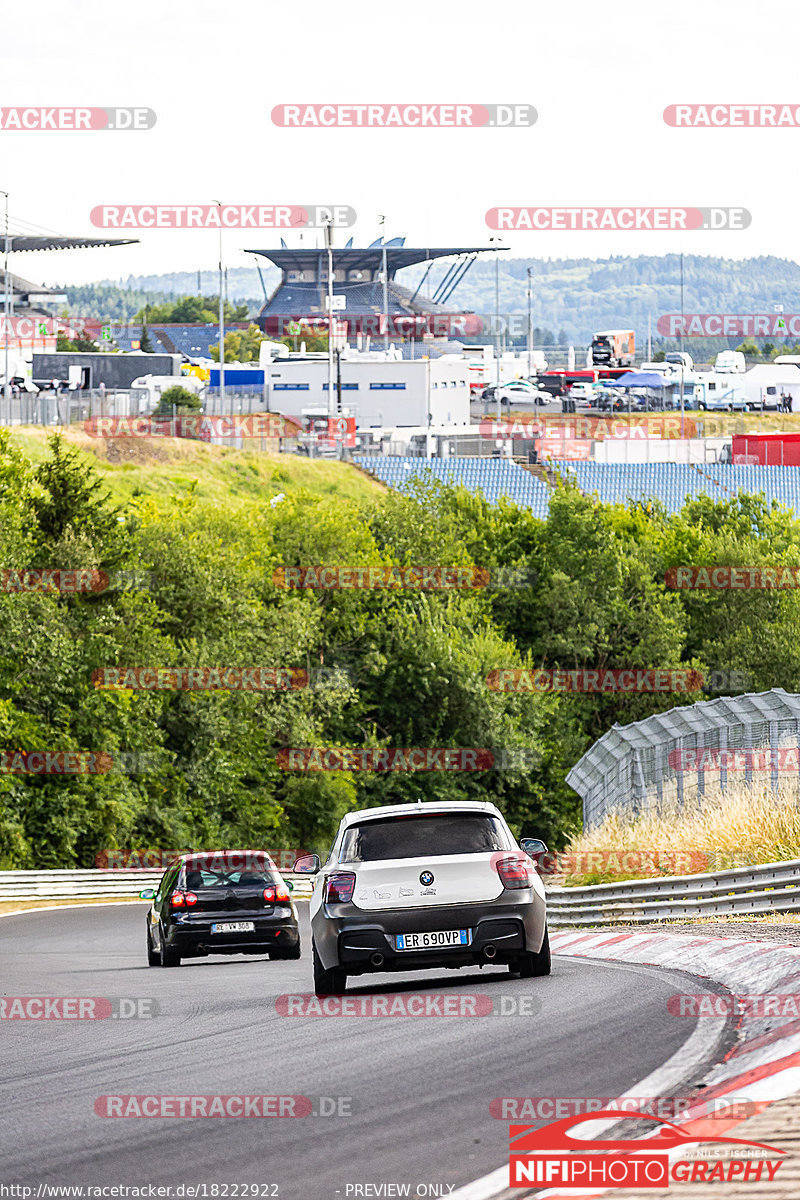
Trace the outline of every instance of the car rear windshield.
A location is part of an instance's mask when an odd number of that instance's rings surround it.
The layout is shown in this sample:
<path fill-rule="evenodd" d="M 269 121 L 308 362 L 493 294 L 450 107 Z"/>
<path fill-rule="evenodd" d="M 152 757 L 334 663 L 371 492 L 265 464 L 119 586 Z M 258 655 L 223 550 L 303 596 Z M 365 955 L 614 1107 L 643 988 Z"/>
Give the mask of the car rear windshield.
<path fill-rule="evenodd" d="M 249 886 L 262 888 L 280 881 L 280 875 L 266 868 L 228 869 L 221 867 L 198 866 L 187 867 L 185 874 L 185 886 L 190 890 L 210 888 L 245 887 Z"/>
<path fill-rule="evenodd" d="M 482 814 L 460 813 L 456 814 L 437 814 L 403 817 L 377 818 L 349 827 L 345 833 L 339 858 L 339 862 L 364 862 L 380 860 L 479 853 L 510 849 L 508 836 L 497 818 Z"/>

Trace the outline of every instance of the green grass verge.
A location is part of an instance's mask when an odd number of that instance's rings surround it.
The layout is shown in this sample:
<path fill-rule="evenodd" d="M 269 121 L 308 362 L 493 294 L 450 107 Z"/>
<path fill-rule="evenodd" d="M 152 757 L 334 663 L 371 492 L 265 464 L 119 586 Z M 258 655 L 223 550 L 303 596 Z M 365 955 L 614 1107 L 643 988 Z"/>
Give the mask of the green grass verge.
<path fill-rule="evenodd" d="M 220 447 L 186 439 L 117 439 L 110 441 L 88 437 L 81 429 L 63 430 L 66 442 L 76 446 L 94 462 L 114 498 L 124 503 L 136 495 L 167 499 L 184 497 L 193 486 L 198 499 L 228 504 L 237 501 L 265 500 L 283 491 L 288 496 L 301 491 L 323 498 L 334 496 L 358 502 L 379 496 L 387 489 L 352 464 L 326 459 L 308 459 L 297 455 L 262 452 L 254 439 L 254 449 Z M 12 443 L 36 464 L 48 456 L 47 439 L 51 431 L 35 427 L 20 427 L 13 430 Z"/>

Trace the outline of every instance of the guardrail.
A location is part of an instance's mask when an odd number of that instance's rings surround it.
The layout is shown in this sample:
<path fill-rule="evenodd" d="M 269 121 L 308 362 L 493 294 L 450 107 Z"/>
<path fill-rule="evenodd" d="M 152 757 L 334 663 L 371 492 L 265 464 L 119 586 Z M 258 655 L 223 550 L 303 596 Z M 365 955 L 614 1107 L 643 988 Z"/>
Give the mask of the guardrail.
<path fill-rule="evenodd" d="M 117 898 L 135 897 L 141 889 L 157 886 L 165 870 L 135 869 L 114 871 L 94 869 L 0 871 L 0 901 L 27 900 L 35 899 L 54 900 Z M 293 884 L 293 899 L 303 899 L 310 896 L 313 884 L 311 877 L 282 871 L 282 876 Z"/>
<path fill-rule="evenodd" d="M 549 923 L 552 927 L 650 923 L 662 920 L 691 919 L 704 916 L 775 914 L 800 911 L 800 859 L 696 875 L 630 881 L 571 888 L 553 886 L 547 889 Z M 127 870 L 69 869 L 46 871 L 0 871 L 0 901 L 41 899 L 57 900 L 135 897 L 141 889 L 157 885 L 164 870 L 135 869 Z M 312 894 L 313 878 L 284 871 L 282 876 L 293 884 L 293 899 L 306 899 Z"/>
<path fill-rule="evenodd" d="M 548 889 L 548 921 L 551 926 L 614 924 L 637 924 L 712 916 L 775 914 L 800 911 L 800 859 L 696 875 L 621 882 L 581 887 L 552 887 Z"/>

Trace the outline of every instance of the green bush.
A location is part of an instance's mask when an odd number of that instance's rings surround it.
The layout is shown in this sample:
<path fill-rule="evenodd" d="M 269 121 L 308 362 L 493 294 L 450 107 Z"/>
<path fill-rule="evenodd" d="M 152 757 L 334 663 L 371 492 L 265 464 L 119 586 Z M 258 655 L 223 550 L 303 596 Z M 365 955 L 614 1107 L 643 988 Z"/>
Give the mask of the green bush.
<path fill-rule="evenodd" d="M 202 411 L 202 403 L 199 397 L 187 389 L 179 385 L 175 385 L 163 391 L 155 414 L 162 415 L 172 415 L 174 409 L 179 413 Z"/>

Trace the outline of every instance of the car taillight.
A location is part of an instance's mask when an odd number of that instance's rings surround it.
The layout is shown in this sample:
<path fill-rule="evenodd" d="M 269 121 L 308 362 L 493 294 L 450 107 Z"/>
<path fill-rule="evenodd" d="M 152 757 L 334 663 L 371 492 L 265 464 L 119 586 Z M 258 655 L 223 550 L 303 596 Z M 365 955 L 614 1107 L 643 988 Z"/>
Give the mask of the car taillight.
<path fill-rule="evenodd" d="M 532 886 L 534 870 L 531 860 L 526 857 L 520 858 L 515 856 L 500 858 L 496 864 L 496 868 L 505 888 L 512 889 L 528 888 Z"/>
<path fill-rule="evenodd" d="M 329 875 L 326 881 L 325 902 L 338 903 L 351 901 L 355 884 L 355 874 L 347 872 L 340 872 Z"/>
<path fill-rule="evenodd" d="M 194 906 L 197 902 L 198 898 L 195 893 L 190 892 L 185 893 L 185 902 L 187 906 Z"/>
<path fill-rule="evenodd" d="M 263 896 L 265 901 L 269 903 L 274 903 L 275 901 L 286 902 L 290 901 L 290 894 L 285 884 L 281 883 L 276 885 L 271 885 L 264 889 Z"/>
<path fill-rule="evenodd" d="M 182 892 L 174 892 L 171 898 L 171 903 L 172 907 L 184 907 L 186 900 L 185 894 Z"/>

